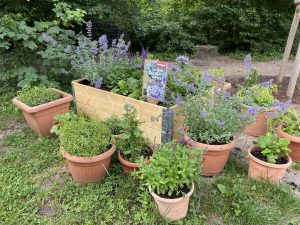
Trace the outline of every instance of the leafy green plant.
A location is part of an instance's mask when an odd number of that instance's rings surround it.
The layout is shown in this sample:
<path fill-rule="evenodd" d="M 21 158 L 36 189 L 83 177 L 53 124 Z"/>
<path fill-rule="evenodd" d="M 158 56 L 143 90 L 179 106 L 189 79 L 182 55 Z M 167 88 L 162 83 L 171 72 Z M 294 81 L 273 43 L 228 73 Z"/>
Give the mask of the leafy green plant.
<path fill-rule="evenodd" d="M 258 140 L 258 141 L 254 143 L 260 148 L 261 152 L 266 158 L 269 163 L 275 164 L 277 160 L 286 156 L 289 154 L 290 150 L 287 146 L 291 143 L 288 139 L 282 138 L 278 138 L 277 135 L 273 134 L 269 131 L 266 135 L 262 136 L 260 136 Z"/>
<path fill-rule="evenodd" d="M 109 127 L 112 132 L 113 135 L 118 135 L 124 133 L 124 129 L 123 120 L 119 118 L 115 115 L 114 115 L 110 117 L 103 122 Z"/>
<path fill-rule="evenodd" d="M 282 126 L 282 130 L 287 133 L 295 136 L 300 137 L 300 114 L 295 109 L 291 108 L 290 108 L 284 113 L 276 113 L 276 116 L 272 117 L 270 121 L 271 126 L 274 127 L 280 125 Z"/>
<path fill-rule="evenodd" d="M 18 92 L 18 97 L 20 101 L 31 107 L 39 105 L 53 101 L 57 100 L 57 99 L 61 98 L 60 93 L 54 89 L 52 88 L 43 87 L 35 86 L 36 87 L 29 88 L 25 88 L 22 90 Z"/>
<path fill-rule="evenodd" d="M 247 112 L 243 108 L 242 102 L 235 96 L 228 96 L 223 93 L 215 94 L 213 95 L 209 93 L 205 95 L 202 93 L 201 95 L 197 95 L 184 102 L 183 107 L 183 115 L 185 118 L 185 124 L 188 128 L 188 134 L 193 140 L 209 144 L 215 143 L 216 144 L 225 144 L 231 142 L 234 135 L 242 132 L 245 126 L 252 121 L 252 116 Z"/>
<path fill-rule="evenodd" d="M 250 87 L 245 87 L 240 90 L 237 94 L 237 95 L 241 97 L 244 103 L 245 104 L 251 106 L 256 106 L 264 108 L 271 108 L 272 106 L 276 101 L 276 100 L 273 94 L 277 91 L 277 86 L 274 84 L 272 84 L 272 80 L 258 84 L 256 84 Z"/>
<path fill-rule="evenodd" d="M 60 142 L 63 149 L 70 154 L 81 157 L 90 157 L 98 155 L 104 153 L 110 147 L 111 143 L 111 132 L 108 126 L 103 122 L 98 121 L 94 120 L 90 120 L 82 116 L 78 116 L 71 113 L 66 113 L 68 114 L 61 115 L 55 118 L 59 121 L 58 129 L 54 128 L 52 131 L 59 135 Z"/>
<path fill-rule="evenodd" d="M 156 149 L 151 159 L 151 163 L 149 165 L 145 164 L 141 165 L 140 169 L 137 173 L 139 174 L 141 179 L 144 180 L 146 185 L 151 187 L 152 190 L 159 195 L 166 195 L 170 196 L 173 194 L 181 196 L 185 194 L 180 190 L 185 186 L 192 188 L 192 182 L 196 180 L 200 175 L 200 167 L 201 163 L 200 154 L 200 149 L 189 150 L 186 145 L 179 144 L 173 141 L 163 144 L 160 149 Z"/>
<path fill-rule="evenodd" d="M 131 162 L 136 162 L 144 158 L 150 157 L 149 156 L 149 150 L 147 146 L 147 140 L 143 137 L 143 133 L 140 129 L 139 127 L 141 123 L 136 117 L 136 109 L 132 106 L 128 104 L 124 106 L 125 111 L 123 121 L 123 127 L 124 135 L 120 137 L 118 143 L 117 141 L 117 146 L 119 150 L 120 150 L 123 157 Z"/>

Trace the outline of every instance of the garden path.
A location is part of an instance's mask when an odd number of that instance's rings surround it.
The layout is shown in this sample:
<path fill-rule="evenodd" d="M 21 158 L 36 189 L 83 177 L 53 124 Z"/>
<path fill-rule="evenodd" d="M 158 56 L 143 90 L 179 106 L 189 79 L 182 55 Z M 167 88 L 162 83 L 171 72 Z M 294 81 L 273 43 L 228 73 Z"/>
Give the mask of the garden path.
<path fill-rule="evenodd" d="M 207 59 L 208 60 L 192 60 L 193 64 L 202 69 L 205 70 L 209 69 L 224 68 L 226 77 L 245 77 L 247 73 L 246 72 L 243 61 L 229 56 L 225 56 L 221 55 L 220 56 Z M 276 76 L 279 72 L 281 64 L 281 59 L 273 59 L 275 60 L 263 61 L 260 62 L 256 61 L 253 62 L 254 66 L 258 69 L 260 75 L 267 76 Z M 292 72 L 293 62 L 292 60 L 289 60 L 286 69 L 284 73 L 284 76 L 290 76 L 291 72 Z"/>

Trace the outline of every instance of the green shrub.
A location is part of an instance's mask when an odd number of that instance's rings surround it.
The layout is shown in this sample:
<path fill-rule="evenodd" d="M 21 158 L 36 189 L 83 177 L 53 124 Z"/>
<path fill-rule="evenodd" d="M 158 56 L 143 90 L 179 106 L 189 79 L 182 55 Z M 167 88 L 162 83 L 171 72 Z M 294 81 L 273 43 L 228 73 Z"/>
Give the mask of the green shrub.
<path fill-rule="evenodd" d="M 107 151 L 111 144 L 111 131 L 105 123 L 98 121 L 94 120 L 90 120 L 82 116 L 78 116 L 69 113 L 64 115 L 59 116 L 58 119 L 61 123 L 58 131 L 55 132 L 59 134 L 59 138 L 62 146 L 65 151 L 72 155 L 83 157 L 90 157 L 94 156 L 99 155 Z"/>
<path fill-rule="evenodd" d="M 124 129 L 123 120 L 119 118 L 115 115 L 112 116 L 104 121 L 105 124 L 109 127 L 112 132 L 113 135 L 116 135 L 124 133 Z"/>
<path fill-rule="evenodd" d="M 24 89 L 18 93 L 18 97 L 20 101 L 31 107 L 54 101 L 60 98 L 60 93 L 52 88 L 43 87 L 35 86 L 36 87 L 28 88 Z"/>
<path fill-rule="evenodd" d="M 196 180 L 200 175 L 200 167 L 201 163 L 200 156 L 200 150 L 196 149 L 190 150 L 184 145 L 176 143 L 174 141 L 162 145 L 161 149 L 156 149 L 151 159 L 151 163 L 149 165 L 145 164 L 141 164 L 140 171 L 136 173 L 139 174 L 141 179 L 145 180 L 147 187 L 148 185 L 158 194 L 166 194 L 170 196 L 175 193 L 177 195 L 183 194 L 185 193 L 180 193 L 180 189 L 185 185 L 190 188 L 192 187 L 192 182 Z"/>

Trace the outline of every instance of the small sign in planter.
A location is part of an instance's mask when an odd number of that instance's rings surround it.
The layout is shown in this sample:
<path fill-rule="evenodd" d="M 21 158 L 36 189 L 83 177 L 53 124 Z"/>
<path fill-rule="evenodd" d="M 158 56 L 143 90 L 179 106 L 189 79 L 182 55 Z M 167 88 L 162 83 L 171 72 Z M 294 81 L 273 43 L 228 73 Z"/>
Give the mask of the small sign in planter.
<path fill-rule="evenodd" d="M 165 97 L 165 92 L 167 85 L 167 79 L 168 63 L 166 62 L 150 60 L 145 60 L 144 72 L 143 81 L 143 96 L 145 96 L 150 99 L 155 99 L 158 101 L 164 101 Z"/>
<path fill-rule="evenodd" d="M 108 118 L 114 114 L 118 116 L 122 116 L 124 112 L 124 106 L 127 104 L 131 104 L 137 111 L 137 118 L 142 121 L 141 129 L 146 137 L 149 138 L 150 142 L 154 144 L 160 144 L 168 141 L 172 139 L 174 134 L 178 133 L 178 129 L 182 126 L 182 119 L 176 113 L 180 107 L 176 105 L 169 108 L 153 104 L 117 94 L 89 86 L 87 80 L 82 79 L 80 80 L 76 80 L 72 82 L 74 100 L 78 113 L 84 113 L 90 117 L 102 120 Z"/>

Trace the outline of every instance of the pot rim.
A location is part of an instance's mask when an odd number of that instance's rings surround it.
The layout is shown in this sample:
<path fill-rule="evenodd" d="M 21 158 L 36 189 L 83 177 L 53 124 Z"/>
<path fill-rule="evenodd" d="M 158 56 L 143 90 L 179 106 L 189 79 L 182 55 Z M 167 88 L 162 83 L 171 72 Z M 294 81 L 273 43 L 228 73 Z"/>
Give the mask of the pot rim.
<path fill-rule="evenodd" d="M 61 150 L 60 150 L 63 156 L 68 160 L 73 161 L 71 162 L 82 163 L 92 163 L 101 161 L 109 157 L 111 157 L 116 150 L 116 146 L 113 144 L 110 149 L 103 153 L 99 155 L 90 157 L 83 157 L 72 155 L 68 153 L 61 147 Z"/>
<path fill-rule="evenodd" d="M 248 150 L 248 155 L 250 160 L 255 161 L 257 163 L 266 167 L 279 169 L 283 168 L 287 168 L 291 166 L 292 162 L 292 158 L 291 160 L 290 156 L 286 156 L 286 157 L 288 160 L 288 162 L 284 164 L 274 164 L 263 161 L 259 159 L 258 159 L 251 154 L 251 152 L 255 150 L 256 147 L 254 146 L 255 147 L 250 147 Z"/>
<path fill-rule="evenodd" d="M 121 163 L 126 166 L 135 168 L 136 167 L 137 167 L 141 164 L 139 163 L 130 162 L 126 160 L 122 157 L 121 152 L 122 151 L 118 150 L 118 158 Z M 153 148 L 149 145 L 147 145 L 150 149 L 152 152 L 153 154 Z M 150 159 L 146 160 L 145 162 L 148 164 L 150 161 Z"/>
<path fill-rule="evenodd" d="M 300 137 L 299 137 L 289 134 L 282 130 L 282 125 L 280 125 L 277 127 L 277 131 L 279 135 L 290 140 L 290 141 L 300 143 Z"/>
<path fill-rule="evenodd" d="M 184 134 L 184 139 L 186 140 L 188 144 L 191 143 L 193 143 L 193 147 L 194 146 L 206 149 L 204 148 L 206 148 L 211 151 L 219 151 L 227 149 L 232 148 L 234 147 L 237 140 L 236 137 L 233 137 L 233 139 L 230 143 L 221 145 L 214 145 L 206 144 L 199 142 L 195 141 L 187 135 L 187 133 Z"/>
<path fill-rule="evenodd" d="M 22 102 L 18 97 L 14 97 L 12 101 L 16 106 L 28 113 L 34 113 L 51 108 L 52 108 L 59 105 L 70 102 L 73 100 L 73 96 L 67 93 L 57 89 L 53 88 L 55 90 L 60 93 L 61 98 L 57 99 L 57 100 L 46 103 L 31 107 Z"/>
<path fill-rule="evenodd" d="M 159 201 L 166 203 L 174 204 L 180 202 L 186 198 L 191 196 L 193 194 L 194 190 L 194 182 L 192 182 L 192 187 L 190 191 L 183 197 L 181 197 L 173 199 L 163 198 L 154 193 L 154 191 L 152 191 L 151 187 L 149 184 L 148 189 L 149 191 L 154 198 Z"/>

